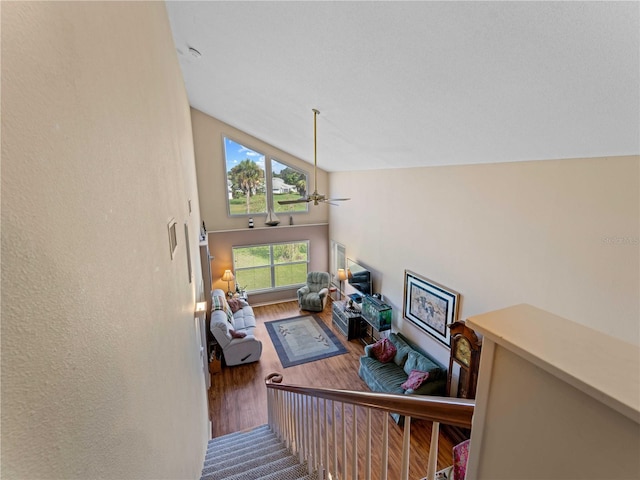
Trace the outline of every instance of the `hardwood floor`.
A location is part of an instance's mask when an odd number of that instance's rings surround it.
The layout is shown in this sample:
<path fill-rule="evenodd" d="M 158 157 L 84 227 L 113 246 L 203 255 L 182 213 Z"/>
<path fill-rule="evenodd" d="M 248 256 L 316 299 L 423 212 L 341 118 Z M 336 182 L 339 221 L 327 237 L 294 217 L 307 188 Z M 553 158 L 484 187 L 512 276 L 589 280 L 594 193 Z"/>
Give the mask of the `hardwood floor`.
<path fill-rule="evenodd" d="M 299 310 L 296 302 L 286 302 L 273 305 L 254 307 L 257 322 L 256 337 L 262 340 L 263 350 L 260 361 L 251 364 L 222 368 L 220 372 L 211 376 L 211 387 L 208 398 L 213 437 L 258 426 L 267 423 L 266 390 L 264 379 L 268 374 L 276 372 L 284 376 L 283 382 L 289 384 L 363 391 L 370 391 L 358 374 L 359 357 L 363 354 L 363 344 L 358 340 L 349 341 L 332 325 L 330 303 L 323 312 L 314 314 L 328 325 L 347 349 L 349 353 L 301 365 L 283 369 L 266 329 L 264 322 L 308 314 Z M 431 432 L 431 423 L 414 420 L 411 424 L 411 461 L 409 478 L 418 479 L 426 476 L 427 455 Z M 390 451 L 399 453 L 402 442 L 403 429 L 394 423 L 387 414 L 372 412 L 372 438 L 377 439 L 382 429 L 382 421 L 389 421 L 389 439 Z M 438 470 L 452 464 L 452 441 L 441 433 L 438 452 Z M 366 422 L 365 411 L 358 411 L 359 429 L 358 455 L 362 463 L 364 458 L 364 426 Z M 400 478 L 400 460 L 397 455 L 389 454 L 389 479 Z M 380 456 L 375 443 L 373 447 L 372 472 L 380 472 Z M 361 475 L 364 470 L 361 464 L 359 471 Z M 348 445 L 351 438 L 348 432 Z"/>

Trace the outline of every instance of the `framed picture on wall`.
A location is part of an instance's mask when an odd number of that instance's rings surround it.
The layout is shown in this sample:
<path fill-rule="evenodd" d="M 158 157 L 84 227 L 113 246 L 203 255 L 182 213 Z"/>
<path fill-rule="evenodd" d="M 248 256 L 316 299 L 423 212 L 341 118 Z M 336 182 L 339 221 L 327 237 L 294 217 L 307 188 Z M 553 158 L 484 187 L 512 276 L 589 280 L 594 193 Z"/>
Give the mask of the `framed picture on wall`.
<path fill-rule="evenodd" d="M 177 222 L 172 218 L 167 225 L 169 237 L 169 242 L 171 259 L 173 260 L 174 256 L 177 246 L 177 237 L 176 226 Z"/>
<path fill-rule="evenodd" d="M 408 270 L 405 270 L 404 291 L 403 317 L 410 321 L 448 347 L 450 346 L 450 330 L 446 326 L 458 320 L 459 294 L 439 284 Z"/>

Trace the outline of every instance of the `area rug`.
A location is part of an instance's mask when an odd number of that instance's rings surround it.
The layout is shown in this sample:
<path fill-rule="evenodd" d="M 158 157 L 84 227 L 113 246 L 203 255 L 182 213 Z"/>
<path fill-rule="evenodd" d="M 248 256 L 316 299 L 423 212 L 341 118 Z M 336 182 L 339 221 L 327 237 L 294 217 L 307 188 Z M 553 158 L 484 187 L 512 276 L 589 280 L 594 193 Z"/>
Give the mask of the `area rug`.
<path fill-rule="evenodd" d="M 313 315 L 307 315 L 274 321 L 265 322 L 266 327 L 284 369 L 285 368 L 347 353 L 346 349 L 333 333 L 323 322 Z"/>

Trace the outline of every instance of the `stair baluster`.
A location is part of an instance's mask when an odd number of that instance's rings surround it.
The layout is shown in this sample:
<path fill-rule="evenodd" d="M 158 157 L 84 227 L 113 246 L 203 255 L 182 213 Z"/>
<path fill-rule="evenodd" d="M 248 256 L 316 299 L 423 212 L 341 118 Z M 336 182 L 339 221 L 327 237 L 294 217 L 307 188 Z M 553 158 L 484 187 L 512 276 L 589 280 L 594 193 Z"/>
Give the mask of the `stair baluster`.
<path fill-rule="evenodd" d="M 389 452 L 388 445 L 388 426 L 389 422 L 384 420 L 383 424 L 382 443 L 382 459 L 381 476 L 381 480 L 387 480 L 388 466 L 388 456 Z"/>
<path fill-rule="evenodd" d="M 402 452 L 402 461 L 401 480 L 408 480 L 409 466 L 410 442 L 410 438 L 411 416 L 405 416 L 404 423 L 404 430 Z"/>
<path fill-rule="evenodd" d="M 358 476 L 357 438 L 357 427 L 358 423 L 357 418 L 358 408 L 354 403 L 353 407 L 353 411 L 352 436 L 352 478 L 357 480 Z"/>
<path fill-rule="evenodd" d="M 342 434 L 342 479 L 347 480 L 347 473 L 348 469 L 347 465 L 347 448 L 346 444 L 347 440 L 346 426 L 345 405 L 344 401 L 341 404 Z"/>
<path fill-rule="evenodd" d="M 439 438 L 439 422 L 433 422 L 432 427 L 430 448 L 429 455 L 427 470 L 427 480 L 434 480 L 437 466 L 438 436 Z"/>
<path fill-rule="evenodd" d="M 336 479 L 338 478 L 338 462 L 337 457 L 338 452 L 337 443 L 337 427 L 336 408 L 335 401 L 331 399 L 332 423 L 332 434 L 333 456 L 333 478 Z"/>
<path fill-rule="evenodd" d="M 366 442 L 365 475 L 365 480 L 371 480 L 371 412 L 371 408 L 367 408 L 366 412 L 367 414 L 366 437 Z"/>

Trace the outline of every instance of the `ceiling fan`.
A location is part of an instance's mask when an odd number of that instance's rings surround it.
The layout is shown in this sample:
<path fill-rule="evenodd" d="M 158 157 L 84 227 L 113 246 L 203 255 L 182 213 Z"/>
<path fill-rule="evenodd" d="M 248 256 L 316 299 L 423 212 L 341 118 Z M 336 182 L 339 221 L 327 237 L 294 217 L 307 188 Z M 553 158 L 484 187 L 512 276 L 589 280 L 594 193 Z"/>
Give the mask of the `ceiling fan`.
<path fill-rule="evenodd" d="M 314 113 L 314 190 L 312 194 L 293 200 L 289 200 L 277 201 L 281 205 L 304 203 L 313 202 L 315 206 L 321 203 L 326 203 L 331 205 L 338 206 L 338 204 L 332 202 L 334 202 L 350 200 L 350 198 L 342 198 L 328 199 L 325 195 L 317 193 L 317 152 L 316 129 L 316 122 L 317 116 L 321 113 L 316 109 L 311 109 Z"/>

